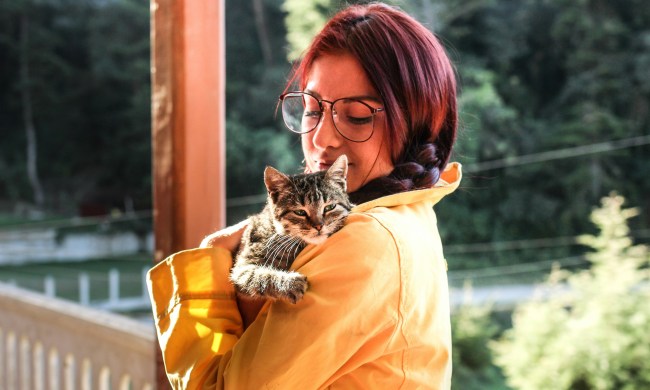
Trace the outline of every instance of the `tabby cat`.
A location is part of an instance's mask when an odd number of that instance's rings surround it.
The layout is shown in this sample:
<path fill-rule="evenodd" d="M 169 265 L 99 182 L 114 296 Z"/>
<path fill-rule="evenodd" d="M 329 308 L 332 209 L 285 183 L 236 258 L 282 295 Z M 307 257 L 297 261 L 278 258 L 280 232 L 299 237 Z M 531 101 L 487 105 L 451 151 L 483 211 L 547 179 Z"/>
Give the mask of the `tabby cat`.
<path fill-rule="evenodd" d="M 262 212 L 249 218 L 249 224 L 245 231 L 230 276 L 240 296 L 273 298 L 295 303 L 302 298 L 308 287 L 307 277 L 289 269 L 297 255 L 307 244 L 321 244 L 332 234 L 342 228 L 344 221 L 352 207 L 346 192 L 347 157 L 343 154 L 327 170 L 308 174 L 286 175 L 271 167 L 265 168 L 264 179 L 268 193 L 267 203 Z"/>

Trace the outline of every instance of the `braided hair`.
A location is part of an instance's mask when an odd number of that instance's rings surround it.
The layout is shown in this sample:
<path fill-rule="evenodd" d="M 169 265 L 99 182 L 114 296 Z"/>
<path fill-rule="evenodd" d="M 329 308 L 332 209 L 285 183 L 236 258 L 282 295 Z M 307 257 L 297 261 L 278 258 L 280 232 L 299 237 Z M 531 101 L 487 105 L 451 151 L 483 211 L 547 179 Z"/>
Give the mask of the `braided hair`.
<path fill-rule="evenodd" d="M 393 171 L 387 176 L 377 178 L 369 182 L 356 191 L 350 194 L 350 198 L 353 203 L 363 203 L 384 196 L 412 190 L 430 188 L 438 181 L 443 170 L 446 164 L 446 158 L 440 155 L 435 143 L 429 142 L 416 143 L 406 149 L 405 157 L 401 161 L 394 165 Z"/>
<path fill-rule="evenodd" d="M 384 103 L 385 115 L 385 127 L 388 131 L 387 141 L 394 169 L 389 175 L 373 179 L 349 195 L 355 203 L 361 203 L 378 197 L 411 190 L 429 188 L 437 182 L 449 159 L 455 139 L 457 126 L 456 78 L 454 70 L 443 46 L 433 34 L 417 21 L 397 8 L 379 3 L 353 5 L 336 14 L 314 39 L 287 85 L 287 91 L 297 80 L 303 89 L 311 67 L 316 59 L 327 54 L 349 53 L 359 62 Z"/>

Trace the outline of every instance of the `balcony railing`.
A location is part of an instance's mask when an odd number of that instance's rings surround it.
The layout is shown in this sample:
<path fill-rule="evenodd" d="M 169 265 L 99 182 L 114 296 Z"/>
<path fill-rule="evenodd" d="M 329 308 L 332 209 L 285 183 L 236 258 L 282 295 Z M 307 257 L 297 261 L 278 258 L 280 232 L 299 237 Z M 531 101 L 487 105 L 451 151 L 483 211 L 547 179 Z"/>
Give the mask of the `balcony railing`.
<path fill-rule="evenodd" d="M 80 390 L 138 390 L 153 389 L 155 384 L 155 334 L 152 326 L 118 315 L 82 306 L 78 304 L 46 296 L 0 283 L 0 389 L 13 390 L 23 389 Z"/>

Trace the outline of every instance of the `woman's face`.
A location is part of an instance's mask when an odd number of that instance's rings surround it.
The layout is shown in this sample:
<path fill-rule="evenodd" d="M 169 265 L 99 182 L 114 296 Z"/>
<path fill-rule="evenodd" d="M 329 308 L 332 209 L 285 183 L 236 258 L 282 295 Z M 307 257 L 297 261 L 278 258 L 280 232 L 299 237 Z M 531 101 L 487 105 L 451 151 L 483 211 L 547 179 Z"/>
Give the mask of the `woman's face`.
<path fill-rule="evenodd" d="M 347 178 L 348 192 L 354 192 L 368 182 L 375 178 L 388 175 L 393 169 L 385 120 L 385 112 L 375 113 L 373 134 L 367 141 L 359 143 L 347 140 L 335 128 L 330 111 L 332 106 L 324 102 L 325 112 L 318 126 L 312 131 L 302 136 L 302 146 L 308 173 L 327 169 L 340 155 L 345 154 L 349 160 Z M 375 108 L 383 107 L 381 100 L 357 60 L 349 54 L 338 54 L 319 57 L 312 65 L 306 81 L 306 91 L 323 100 L 332 101 L 342 98 L 354 97 Z"/>

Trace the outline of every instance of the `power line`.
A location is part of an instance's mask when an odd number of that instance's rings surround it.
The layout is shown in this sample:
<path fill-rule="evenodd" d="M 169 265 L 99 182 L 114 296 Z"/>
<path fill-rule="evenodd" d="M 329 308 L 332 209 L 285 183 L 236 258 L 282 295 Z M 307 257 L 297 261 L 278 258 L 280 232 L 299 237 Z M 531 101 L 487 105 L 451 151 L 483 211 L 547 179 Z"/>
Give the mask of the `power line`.
<path fill-rule="evenodd" d="M 529 164 L 569 158 L 599 153 L 604 153 L 622 149 L 646 145 L 650 144 L 650 135 L 644 135 L 635 137 L 616 140 L 612 140 L 599 143 L 543 152 L 528 154 L 529 155 L 514 156 L 488 161 L 469 164 L 462 169 L 467 173 L 473 173 L 502 168 L 518 166 Z M 227 201 L 227 207 L 234 207 L 247 205 L 260 204 L 266 200 L 266 194 L 260 194 L 258 195 L 228 198 Z"/>
<path fill-rule="evenodd" d="M 578 239 L 580 235 L 576 236 L 564 236 L 547 238 L 529 239 L 477 243 L 455 244 L 449 244 L 445 245 L 445 255 L 454 254 L 477 253 L 499 251 L 529 249 L 534 249 L 563 246 L 579 245 Z M 630 233 L 633 238 L 650 238 L 650 229 L 641 229 Z"/>
<path fill-rule="evenodd" d="M 237 197 L 227 199 L 227 207 L 233 207 L 250 205 L 264 203 L 267 198 L 267 194 L 259 194 L 257 195 L 253 195 Z"/>
<path fill-rule="evenodd" d="M 115 224 L 130 221 L 144 220 L 152 218 L 153 214 L 152 210 L 141 210 L 113 215 L 92 216 L 84 217 L 69 217 L 44 220 L 22 221 L 16 223 L 0 225 L 0 232 L 9 230 L 13 231 L 20 230 L 27 230 L 41 228 L 51 228 L 74 227 L 93 226 L 107 224 Z"/>
<path fill-rule="evenodd" d="M 477 269 L 461 270 L 457 271 L 449 270 L 449 277 L 450 281 L 455 280 L 471 279 L 509 275 L 525 273 L 531 273 L 550 269 L 555 264 L 559 264 L 560 268 L 585 264 L 587 261 L 584 256 L 575 256 L 559 259 L 548 260 L 533 262 L 491 267 Z"/>
<path fill-rule="evenodd" d="M 552 247 L 574 245 L 578 243 L 577 240 L 578 236 L 568 237 L 545 238 L 537 239 L 514 240 L 512 241 L 493 242 L 466 244 L 453 244 L 445 246 L 445 254 L 475 253 L 497 251 L 507 250 L 526 249 Z"/>
<path fill-rule="evenodd" d="M 641 136 L 628 138 L 587 145 L 583 145 L 575 147 L 537 153 L 519 156 L 513 156 L 500 159 L 476 163 L 467 166 L 465 171 L 469 173 L 473 173 L 502 168 L 549 161 L 612 151 L 650 144 L 650 135 Z"/>

